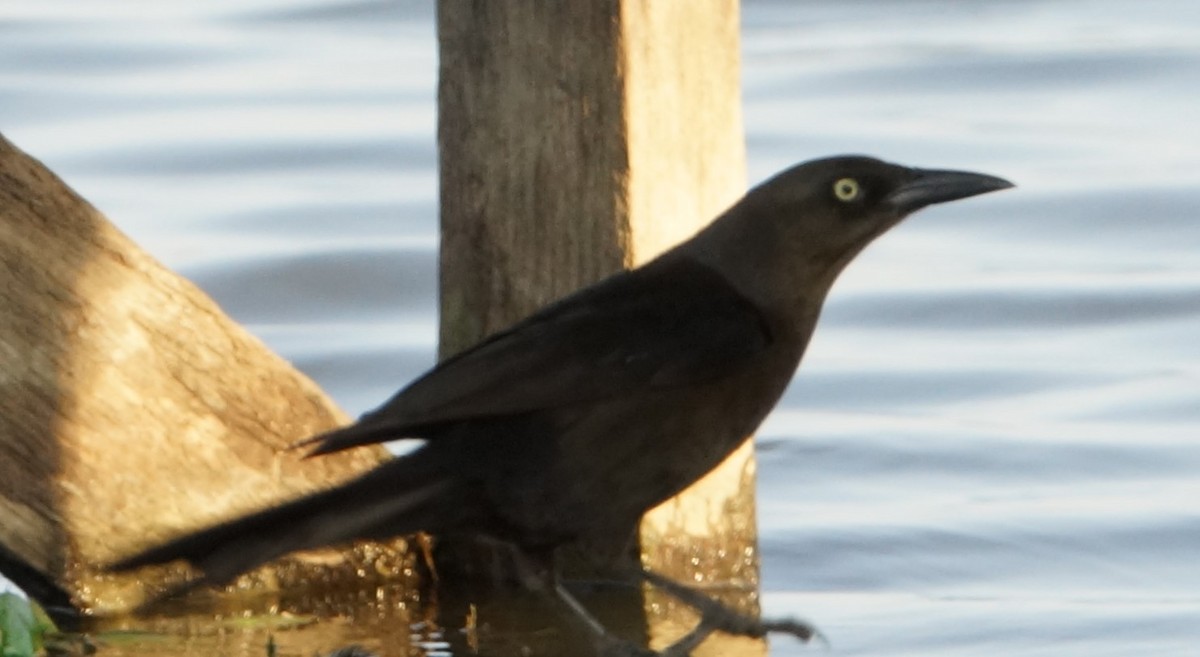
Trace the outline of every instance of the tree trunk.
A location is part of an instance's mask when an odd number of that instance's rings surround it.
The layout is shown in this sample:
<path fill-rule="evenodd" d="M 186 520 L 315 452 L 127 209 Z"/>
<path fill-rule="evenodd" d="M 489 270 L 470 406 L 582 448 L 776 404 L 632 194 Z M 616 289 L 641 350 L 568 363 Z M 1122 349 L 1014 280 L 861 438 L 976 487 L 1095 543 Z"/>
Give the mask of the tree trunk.
<path fill-rule="evenodd" d="M 202 292 L 149 257 L 46 168 L 0 137 L 0 320 L 0 532 L 0 570 L 36 598 L 53 605 L 102 611 L 125 608 L 162 580 L 96 575 L 97 566 L 180 533 L 341 481 L 378 463 L 384 450 L 355 450 L 333 457 L 308 460 L 283 448 L 293 441 L 345 422 L 345 416 L 314 384 L 227 317 Z"/>

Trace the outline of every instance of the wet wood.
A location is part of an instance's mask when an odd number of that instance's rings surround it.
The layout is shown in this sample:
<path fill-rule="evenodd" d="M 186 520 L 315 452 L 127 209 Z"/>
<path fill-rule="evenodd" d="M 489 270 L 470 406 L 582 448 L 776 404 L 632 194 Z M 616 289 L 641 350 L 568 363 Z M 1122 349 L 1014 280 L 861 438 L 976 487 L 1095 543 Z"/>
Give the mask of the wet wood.
<path fill-rule="evenodd" d="M 449 355 L 555 299 L 622 268 L 637 265 L 689 235 L 729 205 L 745 190 L 745 172 L 739 82 L 738 6 L 736 0 L 706 0 L 690 3 L 620 0 L 586 3 L 502 3 L 441 0 L 438 6 L 441 67 L 439 92 L 442 236 L 441 271 L 441 354 Z M 684 580 L 744 584 L 751 604 L 757 580 L 753 493 L 754 456 L 748 443 L 699 485 L 649 515 L 642 526 L 643 561 Z"/>
<path fill-rule="evenodd" d="M 117 609 L 137 600 L 156 579 L 143 576 L 118 581 L 95 575 L 96 565 L 182 532 L 338 482 L 379 462 L 384 450 L 356 450 L 331 458 L 303 460 L 283 447 L 297 439 L 347 421 L 345 416 L 313 383 L 226 316 L 204 293 L 148 256 L 43 165 L 0 138 L 0 386 L 0 570 L 32 594 L 54 603 L 95 610 Z"/>

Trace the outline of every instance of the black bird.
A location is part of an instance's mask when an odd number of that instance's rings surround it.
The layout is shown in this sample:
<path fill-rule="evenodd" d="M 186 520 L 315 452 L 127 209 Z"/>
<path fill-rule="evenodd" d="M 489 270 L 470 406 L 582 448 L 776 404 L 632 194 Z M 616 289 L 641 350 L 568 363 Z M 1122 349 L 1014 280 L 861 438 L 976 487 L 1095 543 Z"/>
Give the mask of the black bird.
<path fill-rule="evenodd" d="M 423 531 L 438 535 L 467 535 L 511 545 L 576 612 L 576 604 L 552 579 L 554 553 L 558 547 L 574 543 L 604 562 L 630 545 L 641 515 L 706 474 L 752 433 L 778 401 L 799 363 L 835 277 L 869 242 L 921 207 L 1012 187 L 1006 180 L 976 173 L 909 168 L 866 157 L 848 156 L 809 161 L 787 170 L 755 188 L 695 236 L 640 267 L 614 275 L 550 305 L 517 324 L 442 362 L 356 423 L 308 440 L 317 455 L 402 438 L 423 438 L 425 445 L 343 485 L 173 540 L 114 564 L 120 570 L 183 559 L 205 573 L 193 584 L 224 581 L 288 552 L 363 539 L 377 539 Z M 724 630 L 758 634 L 775 626 L 737 627 L 727 619 L 716 624 Z M 672 591 L 670 583 L 651 573 L 642 576 Z"/>

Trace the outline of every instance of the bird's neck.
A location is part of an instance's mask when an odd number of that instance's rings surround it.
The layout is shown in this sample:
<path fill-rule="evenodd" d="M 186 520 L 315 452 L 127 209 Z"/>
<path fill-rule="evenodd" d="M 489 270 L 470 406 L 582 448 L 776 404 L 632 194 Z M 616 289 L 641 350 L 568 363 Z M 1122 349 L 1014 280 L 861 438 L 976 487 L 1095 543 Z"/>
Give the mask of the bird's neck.
<path fill-rule="evenodd" d="M 699 233 L 693 239 L 676 249 L 680 256 L 691 258 L 719 272 L 731 286 L 765 313 L 779 320 L 805 342 L 815 326 L 822 305 L 841 266 L 814 254 L 805 258 L 806 249 L 789 244 L 786 236 L 776 235 L 762 227 L 724 215 Z"/>

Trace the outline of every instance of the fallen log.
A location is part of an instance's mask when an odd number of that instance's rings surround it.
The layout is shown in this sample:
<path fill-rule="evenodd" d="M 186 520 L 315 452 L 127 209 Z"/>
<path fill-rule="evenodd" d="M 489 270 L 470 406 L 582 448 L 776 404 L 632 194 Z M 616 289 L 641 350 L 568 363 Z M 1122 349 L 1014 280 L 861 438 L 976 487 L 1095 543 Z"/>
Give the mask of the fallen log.
<path fill-rule="evenodd" d="M 125 609 L 162 582 L 152 578 L 117 578 L 96 575 L 99 565 L 182 532 L 338 482 L 373 466 L 387 455 L 384 449 L 355 450 L 336 457 L 306 460 L 284 448 L 293 441 L 346 422 L 346 415 L 311 381 L 225 315 L 203 292 L 147 255 L 42 164 L 0 137 L 0 572 L 63 616 Z M 324 560 L 323 570 L 337 569 L 341 560 Z M 396 552 L 378 558 L 402 561 Z"/>

